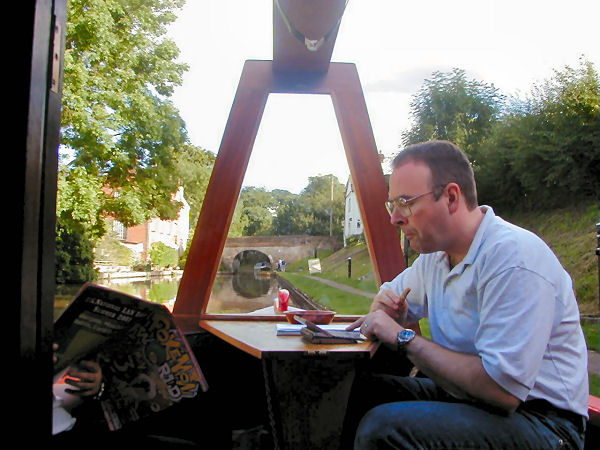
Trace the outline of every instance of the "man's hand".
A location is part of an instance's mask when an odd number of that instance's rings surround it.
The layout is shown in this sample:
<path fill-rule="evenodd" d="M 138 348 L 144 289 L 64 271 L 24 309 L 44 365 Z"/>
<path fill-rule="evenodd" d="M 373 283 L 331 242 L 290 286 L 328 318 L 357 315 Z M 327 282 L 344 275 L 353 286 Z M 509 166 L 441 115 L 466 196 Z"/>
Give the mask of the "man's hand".
<path fill-rule="evenodd" d="M 408 310 L 408 305 L 406 301 L 406 298 L 411 288 L 406 288 L 400 296 L 391 290 L 384 290 L 376 295 L 371 305 L 370 312 L 372 313 L 380 309 L 397 322 L 401 324 L 404 324 Z"/>
<path fill-rule="evenodd" d="M 366 337 L 372 340 L 378 340 L 391 347 L 395 348 L 396 346 L 398 332 L 404 329 L 395 320 L 382 310 L 380 309 L 366 315 L 349 325 L 346 329 L 348 330 L 352 330 L 360 327 L 360 332 Z"/>
<path fill-rule="evenodd" d="M 100 390 L 102 383 L 102 372 L 98 363 L 91 361 L 81 361 L 77 367 L 68 367 L 65 378 L 65 383 L 77 389 L 65 389 L 67 393 L 84 397 L 96 395 Z"/>

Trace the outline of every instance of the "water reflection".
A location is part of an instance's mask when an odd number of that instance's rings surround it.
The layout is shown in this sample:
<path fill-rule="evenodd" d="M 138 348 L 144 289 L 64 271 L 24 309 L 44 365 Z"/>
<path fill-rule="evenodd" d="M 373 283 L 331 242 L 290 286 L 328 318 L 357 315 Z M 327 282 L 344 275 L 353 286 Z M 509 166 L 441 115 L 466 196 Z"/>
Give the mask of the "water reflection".
<path fill-rule="evenodd" d="M 273 281 L 275 278 L 270 276 L 270 274 L 262 275 L 264 274 L 258 274 L 251 272 L 239 272 L 232 275 L 231 283 L 235 292 L 245 298 L 255 298 L 264 296 L 270 293 L 273 288 Z"/>
<path fill-rule="evenodd" d="M 213 287 L 207 309 L 207 313 L 242 313 L 249 312 L 272 305 L 274 298 L 277 294 L 278 285 L 277 278 L 273 275 L 261 273 L 255 273 L 251 271 L 242 271 L 235 274 L 217 274 Z"/>
<path fill-rule="evenodd" d="M 207 308 L 207 313 L 246 313 L 272 305 L 277 294 L 278 284 L 276 276 L 263 272 L 243 271 L 234 274 L 217 274 Z M 181 277 L 164 277 L 166 278 L 136 279 L 126 279 L 98 280 L 98 284 L 157 303 L 165 304 L 168 308 L 173 306 Z M 55 297 L 55 319 L 65 309 L 80 286 L 60 286 Z"/>

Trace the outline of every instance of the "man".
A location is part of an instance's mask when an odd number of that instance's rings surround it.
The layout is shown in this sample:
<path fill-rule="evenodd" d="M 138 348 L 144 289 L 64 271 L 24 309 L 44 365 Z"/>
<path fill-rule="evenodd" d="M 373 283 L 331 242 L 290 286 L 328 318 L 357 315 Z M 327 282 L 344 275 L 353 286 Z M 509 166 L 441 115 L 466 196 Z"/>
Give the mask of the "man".
<path fill-rule="evenodd" d="M 467 158 L 457 146 L 447 141 L 431 141 L 409 147 L 400 152 L 393 162 L 387 205 L 392 224 L 400 227 L 420 255 L 412 265 L 390 282 L 383 283 L 369 313 L 350 326 L 405 355 L 425 377 L 407 377 L 375 375 L 359 380 L 349 407 L 348 428 L 355 429 L 351 415 L 364 416 L 356 432 L 355 448 L 582 448 L 588 399 L 587 354 L 571 279 L 547 245 L 534 234 L 508 223 L 496 216 L 489 206 L 478 206 L 473 171 Z M 404 327 L 428 316 L 432 340 L 419 336 Z"/>

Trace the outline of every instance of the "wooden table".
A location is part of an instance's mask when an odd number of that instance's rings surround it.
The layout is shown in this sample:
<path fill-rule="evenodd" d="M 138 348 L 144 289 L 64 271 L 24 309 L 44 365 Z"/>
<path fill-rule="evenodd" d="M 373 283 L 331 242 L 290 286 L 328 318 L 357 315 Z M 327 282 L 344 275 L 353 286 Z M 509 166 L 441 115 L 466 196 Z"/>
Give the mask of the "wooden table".
<path fill-rule="evenodd" d="M 323 449 L 338 449 L 346 406 L 357 363 L 371 357 L 378 346 L 373 342 L 337 345 L 322 345 L 306 343 L 300 336 L 276 336 L 276 320 L 200 320 L 200 326 L 234 346 L 262 360 L 271 429 L 275 448 L 292 449 L 308 448 Z"/>

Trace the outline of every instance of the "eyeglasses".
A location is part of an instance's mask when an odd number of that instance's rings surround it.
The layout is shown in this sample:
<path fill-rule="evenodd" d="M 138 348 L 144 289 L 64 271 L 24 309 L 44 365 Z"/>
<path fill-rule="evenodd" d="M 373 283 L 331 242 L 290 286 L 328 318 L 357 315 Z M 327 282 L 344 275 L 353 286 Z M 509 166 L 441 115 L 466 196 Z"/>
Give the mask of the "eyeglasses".
<path fill-rule="evenodd" d="M 433 190 L 422 194 L 420 194 L 415 196 L 411 198 L 407 199 L 401 196 L 386 201 L 385 204 L 387 210 L 391 217 L 393 214 L 395 209 L 398 209 L 400 215 L 404 217 L 408 217 L 412 215 L 412 212 L 410 208 L 410 205 L 420 198 L 426 195 L 431 194 L 436 192 L 437 188 Z"/>

